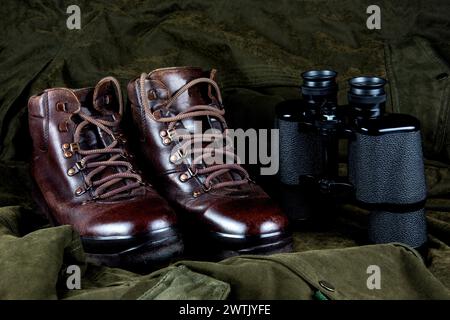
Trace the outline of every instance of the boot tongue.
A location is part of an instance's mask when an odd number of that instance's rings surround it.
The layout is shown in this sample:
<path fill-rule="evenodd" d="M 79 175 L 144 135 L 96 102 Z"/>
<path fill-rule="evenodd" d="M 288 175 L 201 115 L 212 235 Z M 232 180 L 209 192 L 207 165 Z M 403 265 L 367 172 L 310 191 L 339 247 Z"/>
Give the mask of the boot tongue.
<path fill-rule="evenodd" d="M 75 93 L 79 99 L 81 104 L 80 110 L 85 114 L 89 115 L 98 120 L 113 121 L 121 117 L 123 110 L 122 99 L 119 82 L 113 77 L 106 77 L 98 82 L 94 89 L 82 89 Z M 83 128 L 80 138 L 80 147 L 85 150 L 102 149 L 113 143 L 113 138 L 108 134 L 93 124 L 89 124 Z M 126 169 L 121 167 L 109 166 L 102 171 L 101 174 L 96 175 L 95 180 L 99 180 L 113 174 L 125 171 Z M 108 160 L 112 154 L 104 154 L 93 161 L 97 161 Z M 118 134 L 118 126 L 108 128 L 116 134 Z M 124 180 L 119 183 L 122 185 L 133 182 L 128 180 Z M 116 184 L 111 187 L 119 187 L 119 184 Z M 133 194 L 137 190 L 132 190 Z"/>
<path fill-rule="evenodd" d="M 150 95 L 154 95 L 155 99 L 162 103 L 164 102 L 172 96 L 183 86 L 193 80 L 204 77 L 209 78 L 209 73 L 204 71 L 200 68 L 194 67 L 178 67 L 174 68 L 157 69 L 149 74 L 149 78 L 151 81 L 151 86 L 156 92 L 150 92 Z M 209 104 L 210 100 L 207 93 L 208 91 L 208 85 L 205 83 L 200 83 L 190 88 L 180 96 L 177 99 L 170 108 L 171 113 L 177 114 L 195 105 Z"/>
<path fill-rule="evenodd" d="M 111 77 L 105 77 L 98 82 L 94 89 L 87 94 L 81 104 L 81 111 L 86 114 L 89 115 L 98 120 L 113 121 L 116 119 L 121 117 L 123 110 L 122 99 L 119 82 L 115 78 Z M 87 125 L 84 130 L 83 142 L 88 144 L 91 149 L 103 148 L 112 143 L 113 139 L 111 136 L 99 128 L 93 125 Z M 109 128 L 113 131 L 117 128 Z"/>
<path fill-rule="evenodd" d="M 103 115 L 110 115 L 115 114 L 121 116 L 123 112 L 123 107 L 122 96 L 119 81 L 113 77 L 105 77 L 99 81 L 94 89 L 92 100 L 92 104 L 94 109 Z"/>

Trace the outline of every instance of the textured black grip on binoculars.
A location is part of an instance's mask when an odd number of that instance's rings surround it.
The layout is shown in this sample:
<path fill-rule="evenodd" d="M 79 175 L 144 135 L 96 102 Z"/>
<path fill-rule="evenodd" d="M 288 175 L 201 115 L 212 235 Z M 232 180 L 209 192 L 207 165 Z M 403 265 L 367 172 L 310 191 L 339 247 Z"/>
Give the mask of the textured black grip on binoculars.
<path fill-rule="evenodd" d="M 426 197 L 426 187 L 420 131 L 404 132 L 388 133 L 380 135 L 368 135 L 361 133 L 356 133 L 355 139 L 350 142 L 349 155 L 349 178 L 355 188 L 356 199 L 361 203 L 369 205 L 372 209 L 369 227 L 370 238 L 374 243 L 402 242 L 414 247 L 424 244 L 426 240 L 426 233 L 425 212 L 422 207 Z"/>
<path fill-rule="evenodd" d="M 370 214 L 368 232 L 369 240 L 374 243 L 382 243 L 399 242 L 407 244 L 414 248 L 420 248 L 427 240 L 427 230 L 426 223 L 425 210 L 423 208 L 412 212 L 404 213 L 400 213 L 385 211 L 372 211 Z"/>
<path fill-rule="evenodd" d="M 360 202 L 375 204 L 413 204 L 423 201 L 426 197 L 426 189 L 420 132 L 419 131 L 378 135 L 374 136 L 356 133 L 356 139 L 350 142 L 349 159 L 349 173 L 350 181 L 355 187 L 356 197 Z"/>
<path fill-rule="evenodd" d="M 282 183 L 289 185 L 298 185 L 300 182 L 300 176 L 309 175 L 315 175 L 321 172 L 320 151 L 320 142 L 315 132 L 301 132 L 299 129 L 299 123 L 292 121 L 285 121 L 277 118 L 277 126 L 279 129 L 279 157 L 280 161 L 279 172 L 279 178 Z"/>

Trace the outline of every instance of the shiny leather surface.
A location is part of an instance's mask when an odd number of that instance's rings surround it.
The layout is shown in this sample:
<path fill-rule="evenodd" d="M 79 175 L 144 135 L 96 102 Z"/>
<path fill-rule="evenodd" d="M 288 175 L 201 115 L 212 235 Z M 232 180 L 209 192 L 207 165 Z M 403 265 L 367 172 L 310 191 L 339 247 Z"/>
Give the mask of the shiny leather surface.
<path fill-rule="evenodd" d="M 93 199 L 92 189 L 77 197 L 74 191 L 85 183 L 85 172 L 81 171 L 72 176 L 68 175 L 67 170 L 75 165 L 81 156 L 75 152 L 68 159 L 64 155 L 62 144 L 73 142 L 77 122 L 75 113 L 81 109 L 85 112 L 101 116 L 103 114 L 116 117 L 120 117 L 117 109 L 120 89 L 107 81 L 98 87 L 94 97 L 93 88 L 74 90 L 63 88 L 57 88 L 49 89 L 38 95 L 31 97 L 28 104 L 29 116 L 29 128 L 33 143 L 32 175 L 35 181 L 43 203 L 47 207 L 50 214 L 57 224 L 70 224 L 81 236 L 91 239 L 113 240 L 128 239 L 136 236 L 140 237 L 173 227 L 176 223 L 176 217 L 166 201 L 150 186 L 146 184 L 134 189 L 126 197 L 106 199 Z M 93 147 L 100 143 L 103 138 L 100 132 L 87 131 L 84 135 L 84 143 Z M 102 105 L 93 102 L 93 98 L 102 101 L 105 95 L 109 95 L 110 102 Z M 61 109 L 61 103 L 65 104 L 65 109 Z M 120 125 L 115 130 L 120 133 Z"/>
<path fill-rule="evenodd" d="M 180 174 L 187 170 L 187 164 L 174 164 L 168 161 L 174 144 L 164 145 L 159 131 L 168 129 L 166 124 L 154 120 L 144 112 L 139 92 L 140 86 L 139 78 L 131 81 L 128 86 L 128 94 L 133 121 L 140 137 L 140 148 L 146 160 L 154 173 L 153 183 L 158 190 L 183 216 L 184 220 L 188 220 L 201 230 L 236 238 L 263 238 L 267 236 L 278 236 L 286 232 L 288 223 L 287 218 L 260 187 L 253 183 L 219 189 L 213 189 L 197 197 L 192 196 L 194 191 L 201 189 L 204 177 L 196 177 L 183 182 L 179 178 Z M 149 104 L 153 111 L 161 111 L 162 116 L 173 116 L 191 106 L 210 103 L 207 92 L 208 84 L 200 84 L 183 93 L 167 111 L 163 107 L 165 101 L 181 87 L 191 80 L 201 77 L 210 77 L 210 73 L 197 68 L 188 67 L 159 69 L 150 73 L 145 82 L 145 90 L 148 94 Z M 193 119 L 182 120 L 181 127 L 193 130 Z M 204 123 L 215 126 L 214 119 L 202 119 Z M 218 179 L 224 181 L 230 178 L 229 172 Z"/>

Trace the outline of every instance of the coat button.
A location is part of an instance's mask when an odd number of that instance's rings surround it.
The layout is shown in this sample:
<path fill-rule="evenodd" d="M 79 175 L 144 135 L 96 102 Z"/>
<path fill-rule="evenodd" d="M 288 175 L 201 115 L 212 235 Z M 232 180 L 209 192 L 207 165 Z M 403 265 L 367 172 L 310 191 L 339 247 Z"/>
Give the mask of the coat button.
<path fill-rule="evenodd" d="M 319 285 L 326 290 L 331 292 L 335 292 L 335 287 L 333 285 L 326 281 L 322 280 L 320 282 L 319 280 Z"/>

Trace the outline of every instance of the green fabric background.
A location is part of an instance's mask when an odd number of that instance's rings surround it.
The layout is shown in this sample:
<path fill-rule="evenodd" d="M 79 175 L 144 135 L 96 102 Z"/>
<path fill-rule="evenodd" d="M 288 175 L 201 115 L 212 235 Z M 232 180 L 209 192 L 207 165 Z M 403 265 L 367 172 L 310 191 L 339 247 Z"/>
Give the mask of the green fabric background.
<path fill-rule="evenodd" d="M 366 8 L 373 2 L 364 0 L 286 1 L 180 1 L 38 1 L 18 2 L 4 0 L 0 8 L 0 169 L 0 217 L 14 215 L 6 221 L 18 221 L 11 228 L 21 227 L 20 236 L 42 227 L 46 223 L 36 217 L 34 205 L 30 197 L 30 182 L 28 167 L 31 152 L 28 132 L 26 103 L 29 96 L 49 87 L 64 86 L 73 88 L 91 86 L 107 74 L 117 77 L 123 85 L 142 72 L 162 67 L 182 65 L 195 65 L 219 70 L 219 83 L 223 89 L 229 121 L 233 127 L 269 128 L 273 125 L 274 105 L 285 99 L 298 97 L 299 73 L 312 68 L 331 68 L 339 71 L 340 101 L 345 101 L 348 78 L 360 74 L 374 74 L 389 78 L 389 110 L 413 114 L 421 120 L 423 133 L 429 194 L 427 205 L 431 246 L 428 269 L 446 286 L 450 288 L 450 166 L 449 78 L 438 80 L 437 75 L 450 72 L 446 61 L 450 61 L 450 2 L 422 0 L 376 1 L 382 11 L 382 30 L 366 29 Z M 352 247 L 365 243 L 366 212 L 347 205 L 336 213 L 337 221 L 323 224 L 323 228 L 295 233 L 295 251 Z M 35 233 L 14 239 L 7 235 L 0 237 L 0 248 L 14 248 L 14 256 L 26 258 L 36 253 L 31 244 L 44 241 L 56 252 L 67 247 L 74 236 L 69 228 L 61 227 L 56 232 L 45 230 L 45 238 Z M 26 267 L 38 274 L 60 266 L 65 257 L 57 256 L 49 261 L 44 259 L 21 265 L 22 270 L 0 269 L 0 290 L 15 284 L 4 279 L 18 279 Z M 66 7 L 73 4 L 80 5 L 82 17 L 81 30 L 67 30 L 66 25 Z M 43 291 L 53 293 L 47 296 L 39 295 L 39 283 L 23 292 L 24 296 L 44 298 L 64 297 L 67 293 L 55 294 L 50 287 Z M 107 288 L 110 298 L 123 297 L 122 293 L 114 295 L 114 288 Z M 0 265 L 8 254 L 0 249 Z"/>
<path fill-rule="evenodd" d="M 230 258 L 220 262 L 182 261 L 147 275 L 138 275 L 124 270 L 93 266 L 86 263 L 79 236 L 68 226 L 45 228 L 29 232 L 27 224 L 34 225 L 36 216 L 18 207 L 2 207 L 0 211 L 0 299 L 213 299 L 297 299 L 312 300 L 319 294 L 327 299 L 450 299 L 450 292 L 425 266 L 419 255 L 414 251 L 398 244 L 375 245 L 340 249 L 325 249 L 268 256 L 243 256 Z M 66 284 L 69 279 L 66 270 L 69 265 L 77 265 L 81 267 L 80 273 L 82 277 L 80 290 L 68 290 Z M 366 284 L 368 279 L 367 269 L 369 265 L 378 265 L 381 273 L 381 290 L 369 290 Z M 335 288 L 334 292 L 327 291 L 320 284 L 324 280 Z"/>

